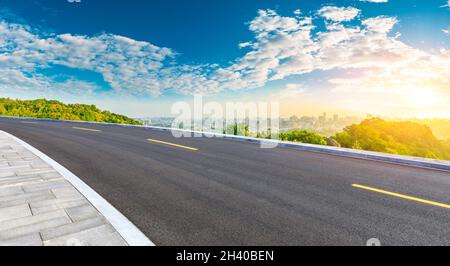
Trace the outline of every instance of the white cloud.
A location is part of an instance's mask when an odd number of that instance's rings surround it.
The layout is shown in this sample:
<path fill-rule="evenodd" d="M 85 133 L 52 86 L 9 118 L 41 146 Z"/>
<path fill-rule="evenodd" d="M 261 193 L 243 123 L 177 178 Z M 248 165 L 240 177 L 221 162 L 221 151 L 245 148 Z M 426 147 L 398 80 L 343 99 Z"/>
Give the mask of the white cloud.
<path fill-rule="evenodd" d="M 97 91 L 101 89 L 96 83 L 83 81 L 71 78 L 67 80 L 66 81 L 57 83 L 53 83 L 52 86 L 57 87 L 59 90 L 64 92 L 68 94 L 85 95 L 87 94 L 90 95 L 94 94 Z"/>
<path fill-rule="evenodd" d="M 296 18 L 290 17 L 284 17 L 278 16 L 276 12 L 272 10 L 259 10 L 259 16 L 254 19 L 250 24 L 250 30 L 256 32 L 265 32 L 276 31 L 278 30 L 287 32 L 289 31 L 293 31 L 298 29 L 298 22 Z"/>
<path fill-rule="evenodd" d="M 286 85 L 284 88 L 277 92 L 272 94 L 271 97 L 272 99 L 285 100 L 297 100 L 305 95 L 306 91 L 305 87 L 301 84 L 293 84 L 291 83 Z"/>
<path fill-rule="evenodd" d="M 385 33 L 390 32 L 394 26 L 399 22 L 396 18 L 390 17 L 380 16 L 378 17 L 370 18 L 362 21 L 362 25 L 366 26 L 368 30 L 376 32 Z"/>
<path fill-rule="evenodd" d="M 439 7 L 443 8 L 447 8 L 446 7 L 450 8 L 450 0 L 447 0 L 449 1 Z"/>
<path fill-rule="evenodd" d="M 450 26 L 447 28 L 442 30 L 442 32 L 446 33 L 445 34 L 450 36 Z"/>
<path fill-rule="evenodd" d="M 19 70 L 9 69 L 3 69 L 0 73 L 0 93 L 7 94 L 13 93 L 17 95 L 25 95 L 30 96 L 30 94 L 37 95 L 47 95 L 57 91 L 57 96 L 68 95 L 92 95 L 101 88 L 95 83 L 78 80 L 71 78 L 61 82 L 55 81 L 41 74 L 35 74 L 31 76 L 26 75 Z"/>
<path fill-rule="evenodd" d="M 3 68 L 20 70 L 24 73 L 36 73 L 38 68 L 45 68 L 55 64 L 80 69 L 85 69 L 101 73 L 103 77 L 115 91 L 147 92 L 155 94 L 159 94 L 162 88 L 155 82 L 164 63 L 174 57 L 175 53 L 171 49 L 158 47 L 146 42 L 141 42 L 120 36 L 108 34 L 102 34 L 96 37 L 78 36 L 67 34 L 45 37 L 34 34 L 25 26 L 0 22 L 0 48 L 2 52 L 0 56 L 0 67 Z"/>
<path fill-rule="evenodd" d="M 337 22 L 350 21 L 354 19 L 355 17 L 359 15 L 360 11 L 359 9 L 352 7 L 340 7 L 330 6 L 326 6 L 321 8 L 318 12 L 319 15 L 327 19 L 327 20 L 331 20 Z"/>

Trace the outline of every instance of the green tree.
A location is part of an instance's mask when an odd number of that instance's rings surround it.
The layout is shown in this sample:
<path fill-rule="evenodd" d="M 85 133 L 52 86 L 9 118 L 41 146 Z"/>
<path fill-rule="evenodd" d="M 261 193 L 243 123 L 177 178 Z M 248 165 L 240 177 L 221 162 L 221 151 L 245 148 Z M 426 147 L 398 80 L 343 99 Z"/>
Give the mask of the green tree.
<path fill-rule="evenodd" d="M 279 135 L 279 139 L 285 141 L 297 142 L 322 145 L 327 145 L 327 142 L 325 137 L 313 132 L 309 132 L 309 131 L 304 130 L 302 131 L 293 131 L 285 133 L 280 133 Z"/>

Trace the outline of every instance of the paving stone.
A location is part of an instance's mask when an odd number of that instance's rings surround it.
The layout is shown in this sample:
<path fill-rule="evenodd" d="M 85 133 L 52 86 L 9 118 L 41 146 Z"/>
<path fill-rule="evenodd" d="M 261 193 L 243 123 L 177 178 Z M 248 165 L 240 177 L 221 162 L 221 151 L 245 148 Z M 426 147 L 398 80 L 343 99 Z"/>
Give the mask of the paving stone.
<path fill-rule="evenodd" d="M 40 161 L 40 158 L 30 151 L 26 150 L 28 149 L 23 148 L 23 151 L 20 152 L 20 155 L 23 157 L 29 157 L 35 159 L 39 159 Z"/>
<path fill-rule="evenodd" d="M 51 195 L 53 194 L 49 191 L 38 191 L 34 192 L 20 194 L 10 195 L 0 197 L 0 203 L 3 202 L 12 201 L 16 200 L 25 199 L 38 195 Z"/>
<path fill-rule="evenodd" d="M 81 195 L 80 192 L 73 187 L 67 187 L 63 188 L 58 188 L 50 190 L 53 192 L 53 193 L 57 198 L 61 198 L 71 196 L 79 196 Z"/>
<path fill-rule="evenodd" d="M 13 206 L 26 203 L 45 200 L 54 199 L 55 197 L 53 194 L 48 191 L 39 191 L 41 192 L 26 193 L 19 195 L 12 196 L 8 197 L 2 197 L 0 201 L 0 208 Z"/>
<path fill-rule="evenodd" d="M 32 215 L 31 211 L 28 204 L 20 204 L 22 205 L 12 206 L 13 207 L 0 208 L 0 222 L 26 217 Z"/>
<path fill-rule="evenodd" d="M 19 157 L 19 153 L 13 148 L 13 150 L 9 151 L 2 152 L 2 156 L 5 158 L 13 157 L 16 158 L 14 157 Z"/>
<path fill-rule="evenodd" d="M 32 207 L 32 213 L 35 215 L 53 211 L 57 210 L 62 209 L 70 208 L 84 205 L 89 203 L 86 199 L 82 198 L 83 199 L 69 200 L 71 201 L 62 202 L 55 204 L 39 207 Z"/>
<path fill-rule="evenodd" d="M 0 180 L 16 179 L 19 178 L 36 178 L 36 177 L 40 178 L 40 175 L 38 174 L 34 174 L 30 173 L 32 174 L 24 174 L 16 175 L 8 177 L 1 178 Z"/>
<path fill-rule="evenodd" d="M 45 230 L 41 232 L 41 236 L 44 241 L 60 237 L 73 234 L 103 225 L 107 224 L 107 221 L 103 217 L 100 216 L 77 222 L 64 225 L 58 227 Z"/>
<path fill-rule="evenodd" d="M 41 170 L 45 169 L 49 169 L 53 170 L 53 169 L 50 165 L 39 163 L 31 163 L 30 165 L 32 169 L 37 169 Z"/>
<path fill-rule="evenodd" d="M 38 175 L 44 179 L 48 179 L 63 178 L 62 175 L 55 171 L 53 172 L 51 172 Z"/>
<path fill-rule="evenodd" d="M 124 246 L 127 244 L 114 229 L 109 225 L 104 225 L 98 227 L 72 234 L 50 240 L 44 241 L 44 246 L 96 246 Z"/>
<path fill-rule="evenodd" d="M 29 165 L 23 165 L 19 166 L 10 166 L 2 168 L 0 168 L 0 171 L 5 170 L 12 171 L 17 175 L 16 173 L 19 171 L 23 171 L 32 170 L 34 169 Z"/>
<path fill-rule="evenodd" d="M 30 164 L 30 162 L 22 160 L 18 160 L 16 161 L 12 161 L 8 162 L 8 165 L 11 166 L 21 166 L 25 165 L 29 166 Z"/>
<path fill-rule="evenodd" d="M 52 189 L 68 187 L 72 187 L 72 186 L 68 181 L 64 180 L 60 180 L 56 181 L 42 181 L 39 183 L 31 184 L 22 186 L 23 190 L 26 192 L 34 192 L 42 190 L 48 190 Z"/>
<path fill-rule="evenodd" d="M 25 179 L 30 178 L 41 178 L 40 175 L 27 174 L 29 175 L 17 175 L 9 176 L 1 178 L 0 177 L 0 182 L 5 182 L 9 180 Z"/>
<path fill-rule="evenodd" d="M 14 154 L 6 154 L 1 156 L 4 158 L 7 159 L 20 159 L 21 157 L 20 155 Z"/>
<path fill-rule="evenodd" d="M 57 210 L 59 211 L 55 211 L 42 214 L 36 215 L 30 217 L 26 217 L 0 222 L 0 232 L 6 231 L 15 228 L 34 224 L 47 221 L 53 220 L 59 218 L 67 218 L 67 220 L 69 220 L 67 215 L 65 211 L 63 210 Z"/>
<path fill-rule="evenodd" d="M 5 142 L 1 142 L 3 143 L 0 143 L 1 146 L 0 147 L 1 150 L 12 150 L 12 147 L 8 144 Z"/>
<path fill-rule="evenodd" d="M 80 195 L 76 197 L 72 197 L 68 196 L 67 197 L 55 198 L 48 200 L 37 201 L 31 202 L 29 203 L 32 209 L 37 208 L 45 207 L 55 205 L 60 206 L 58 205 L 63 204 L 75 201 L 84 201 L 86 205 L 88 203 L 89 203 L 84 197 Z"/>
<path fill-rule="evenodd" d="M 13 171 L 9 170 L 0 170 L 0 178 L 5 177 L 13 176 L 16 174 Z"/>
<path fill-rule="evenodd" d="M 94 217 L 101 215 L 100 214 L 92 205 L 88 204 L 80 206 L 77 207 L 67 208 L 66 211 L 70 218 L 74 221 L 78 221 Z"/>
<path fill-rule="evenodd" d="M 22 188 L 20 187 L 0 187 L 0 197 L 4 197 L 7 196 L 23 194 L 24 192 Z"/>
<path fill-rule="evenodd" d="M 8 159 L 7 161 L 8 163 L 12 163 L 17 165 L 22 164 L 28 164 L 32 162 L 43 162 L 37 157 L 36 157 L 31 160 L 25 160 L 22 156 L 21 158 L 15 159 Z"/>
<path fill-rule="evenodd" d="M 15 171 L 16 174 L 19 175 L 37 174 L 41 174 L 53 172 L 55 171 L 51 168 L 47 169 L 40 170 L 38 169 L 24 170 L 23 171 L 21 170 Z"/>
<path fill-rule="evenodd" d="M 37 177 L 24 177 L 18 178 L 20 177 L 10 178 L 5 179 L 7 180 L 0 179 L 0 187 L 6 188 L 7 187 L 21 186 L 38 183 L 42 182 L 42 180 L 40 177 L 36 176 Z"/>
<path fill-rule="evenodd" d="M 9 230 L 0 231 L 0 242 L 4 239 L 16 238 L 17 237 L 26 235 L 32 233 L 37 233 L 44 230 L 57 227 L 62 225 L 71 223 L 70 219 L 66 216 L 66 217 L 53 218 L 53 219 L 41 221 L 34 223 L 8 229 Z"/>
<path fill-rule="evenodd" d="M 42 246 L 43 244 L 42 240 L 39 234 L 40 233 L 34 233 L 26 235 L 25 235 L 15 238 L 0 241 L 0 246 Z"/>

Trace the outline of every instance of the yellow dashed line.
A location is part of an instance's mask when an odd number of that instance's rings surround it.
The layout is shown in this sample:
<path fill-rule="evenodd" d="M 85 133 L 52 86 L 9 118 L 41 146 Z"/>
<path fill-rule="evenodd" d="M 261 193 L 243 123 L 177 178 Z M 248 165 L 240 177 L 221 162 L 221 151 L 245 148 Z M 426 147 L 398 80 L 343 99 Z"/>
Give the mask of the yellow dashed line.
<path fill-rule="evenodd" d="M 171 146 L 181 148 L 190 150 L 194 151 L 198 151 L 198 149 L 196 148 L 185 146 L 173 143 L 166 142 L 158 140 L 152 139 L 147 139 L 147 141 L 157 143 Z"/>
<path fill-rule="evenodd" d="M 101 130 L 92 129 L 88 128 L 75 127 L 71 127 L 74 129 L 88 131 L 97 132 L 101 132 Z"/>
<path fill-rule="evenodd" d="M 383 194 L 408 200 L 414 201 L 422 203 L 440 207 L 450 209 L 450 205 L 436 202 L 405 195 L 387 191 L 370 187 L 360 185 L 356 184 L 353 184 L 352 187 L 358 188 L 366 190 Z"/>

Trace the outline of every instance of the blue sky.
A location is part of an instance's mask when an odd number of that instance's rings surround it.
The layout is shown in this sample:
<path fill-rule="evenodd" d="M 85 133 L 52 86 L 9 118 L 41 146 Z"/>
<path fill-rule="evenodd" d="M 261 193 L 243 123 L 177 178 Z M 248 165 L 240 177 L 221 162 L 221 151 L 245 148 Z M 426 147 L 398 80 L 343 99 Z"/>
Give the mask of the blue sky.
<path fill-rule="evenodd" d="M 202 93 L 212 100 L 257 101 L 278 99 L 282 105 L 282 115 L 316 114 L 323 111 L 353 114 L 377 113 L 381 115 L 410 116 L 450 116 L 445 104 L 449 98 L 450 9 L 446 0 L 412 1 L 408 0 L 366 1 L 353 0 L 329 1 L 285 0 L 281 1 L 239 0 L 218 1 L 196 0 L 149 1 L 135 0 L 121 1 L 115 0 L 103 1 L 83 0 L 79 3 L 71 3 L 66 0 L 36 0 L 24 1 L 2 0 L 0 7 L 1 34 L 0 43 L 0 65 L 5 76 L 0 78 L 0 92 L 7 97 L 30 98 L 42 97 L 59 99 L 64 101 L 94 103 L 104 108 L 134 116 L 169 115 L 172 102 L 190 99 L 192 94 Z"/>

